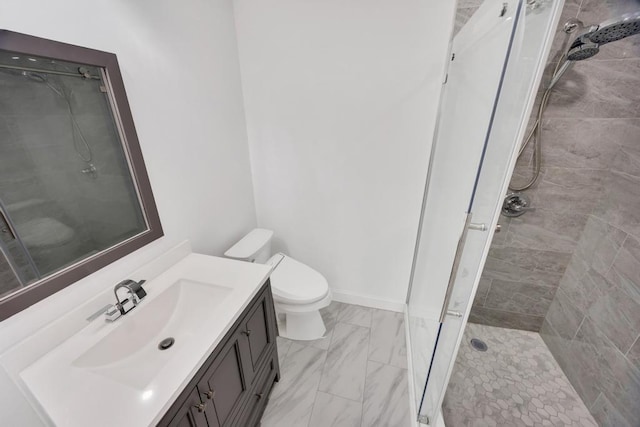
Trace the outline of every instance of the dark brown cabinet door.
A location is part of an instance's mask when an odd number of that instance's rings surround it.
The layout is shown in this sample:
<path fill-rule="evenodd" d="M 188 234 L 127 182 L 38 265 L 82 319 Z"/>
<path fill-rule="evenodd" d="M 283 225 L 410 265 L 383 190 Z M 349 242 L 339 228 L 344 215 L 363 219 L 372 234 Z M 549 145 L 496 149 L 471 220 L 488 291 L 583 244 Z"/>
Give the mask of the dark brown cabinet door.
<path fill-rule="evenodd" d="M 209 424 L 205 415 L 206 404 L 201 401 L 196 390 L 194 390 L 188 398 L 184 405 L 179 410 L 169 425 L 169 427 L 198 427 L 217 426 L 217 424 Z"/>
<path fill-rule="evenodd" d="M 249 314 L 246 320 L 244 333 L 248 340 L 249 348 L 249 353 L 252 365 L 253 371 L 257 369 L 260 361 L 268 348 L 270 340 L 268 329 L 267 310 L 266 308 L 267 298 L 263 298 Z"/>
<path fill-rule="evenodd" d="M 269 393 L 272 387 L 276 374 L 276 362 L 274 359 L 268 361 L 258 376 L 255 386 L 248 398 L 248 402 L 245 406 L 249 409 L 243 413 L 244 417 L 238 425 L 245 426 L 253 426 L 257 425 L 266 406 Z"/>
<path fill-rule="evenodd" d="M 242 354 L 239 341 L 242 337 L 237 333 L 225 346 L 197 387 L 200 395 L 212 406 L 206 410 L 207 418 L 211 426 L 229 426 L 247 390 L 247 384 L 243 375 L 242 364 Z"/>

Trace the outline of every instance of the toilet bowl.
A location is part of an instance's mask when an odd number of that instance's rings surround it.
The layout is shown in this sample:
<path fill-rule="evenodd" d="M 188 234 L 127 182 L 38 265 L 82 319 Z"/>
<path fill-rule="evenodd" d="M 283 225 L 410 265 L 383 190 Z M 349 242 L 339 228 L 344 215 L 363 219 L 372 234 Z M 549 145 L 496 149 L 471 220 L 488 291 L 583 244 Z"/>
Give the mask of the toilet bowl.
<path fill-rule="evenodd" d="M 282 253 L 270 256 L 271 248 L 270 242 L 274 232 L 264 229 L 254 229 L 232 247 L 224 253 L 229 258 L 272 265 L 273 269 L 270 278 L 275 308 L 277 315 L 280 336 L 296 340 L 315 340 L 323 337 L 326 331 L 324 323 L 319 310 L 330 305 L 332 296 L 326 279 L 319 273 L 308 266 Z"/>

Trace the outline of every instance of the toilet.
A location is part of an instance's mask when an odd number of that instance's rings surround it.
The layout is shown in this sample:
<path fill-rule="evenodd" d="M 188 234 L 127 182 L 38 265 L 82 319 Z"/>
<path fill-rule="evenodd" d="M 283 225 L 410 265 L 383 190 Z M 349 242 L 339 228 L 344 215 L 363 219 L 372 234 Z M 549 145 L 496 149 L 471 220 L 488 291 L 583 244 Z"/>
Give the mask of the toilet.
<path fill-rule="evenodd" d="M 278 319 L 279 335 L 286 338 L 297 340 L 315 340 L 323 337 L 326 331 L 324 323 L 319 310 L 329 305 L 332 297 L 326 279 L 319 273 L 310 267 L 282 253 L 271 256 L 271 240 L 273 236 L 273 231 L 265 229 L 254 229 L 245 236 L 233 246 L 224 253 L 226 257 L 233 259 L 272 265 L 273 269 L 270 278 L 275 308 Z"/>

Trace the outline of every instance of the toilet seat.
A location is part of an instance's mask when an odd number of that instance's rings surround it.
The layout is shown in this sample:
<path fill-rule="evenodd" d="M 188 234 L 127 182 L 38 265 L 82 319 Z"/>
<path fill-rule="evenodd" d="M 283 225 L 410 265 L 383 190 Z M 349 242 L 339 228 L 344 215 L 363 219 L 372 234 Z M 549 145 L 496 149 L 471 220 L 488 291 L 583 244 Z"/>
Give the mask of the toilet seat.
<path fill-rule="evenodd" d="M 321 274 L 302 263 L 292 258 L 281 253 L 277 253 L 266 262 L 274 267 L 271 276 L 271 286 L 275 301 L 279 303 L 290 305 L 304 305 L 311 304 L 324 299 L 329 295 L 329 287 L 327 281 Z"/>

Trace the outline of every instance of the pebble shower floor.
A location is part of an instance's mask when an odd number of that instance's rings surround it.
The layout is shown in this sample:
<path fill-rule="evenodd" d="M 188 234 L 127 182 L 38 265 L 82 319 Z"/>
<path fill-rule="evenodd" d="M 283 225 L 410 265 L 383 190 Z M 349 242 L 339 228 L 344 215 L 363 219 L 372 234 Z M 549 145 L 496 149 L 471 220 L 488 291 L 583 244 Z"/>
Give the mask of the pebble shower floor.
<path fill-rule="evenodd" d="M 563 426 L 597 427 L 596 423 L 577 393 L 573 388 L 538 333 L 468 323 L 443 404 L 443 414 L 446 425 L 454 427 L 471 426 Z M 472 338 L 479 338 L 488 345 L 488 350 L 483 352 L 473 349 L 470 343 Z"/>

